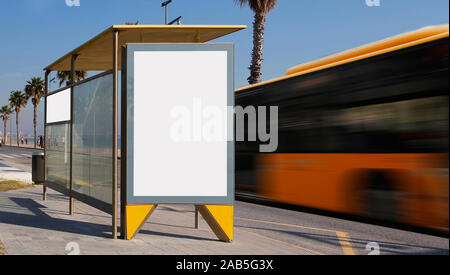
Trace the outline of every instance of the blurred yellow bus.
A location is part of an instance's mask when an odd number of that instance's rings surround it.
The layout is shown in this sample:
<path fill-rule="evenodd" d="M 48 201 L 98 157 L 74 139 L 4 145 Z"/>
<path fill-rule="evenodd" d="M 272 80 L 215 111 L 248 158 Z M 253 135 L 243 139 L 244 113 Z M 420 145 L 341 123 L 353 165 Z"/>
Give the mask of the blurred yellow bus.
<path fill-rule="evenodd" d="M 449 160 L 448 147 L 449 117 L 449 25 L 425 28 L 330 56 L 289 69 L 286 76 L 236 90 L 236 106 L 279 106 L 279 149 L 273 153 L 258 153 L 259 142 L 236 142 L 236 191 L 241 194 L 261 197 L 272 201 L 366 217 L 449 232 Z"/>

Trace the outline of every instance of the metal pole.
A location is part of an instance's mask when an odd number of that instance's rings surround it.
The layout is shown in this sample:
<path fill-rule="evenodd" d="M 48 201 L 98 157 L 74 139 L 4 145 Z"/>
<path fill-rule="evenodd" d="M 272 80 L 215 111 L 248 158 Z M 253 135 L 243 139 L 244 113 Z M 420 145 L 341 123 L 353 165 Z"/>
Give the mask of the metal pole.
<path fill-rule="evenodd" d="M 70 181 L 69 210 L 69 214 L 73 216 L 74 204 L 74 200 L 72 195 L 73 185 L 73 106 L 74 90 L 73 86 L 75 77 L 75 60 L 79 56 L 75 54 L 71 56 L 71 68 L 70 81 L 70 85 L 72 85 L 71 90 L 71 103 L 70 127 L 71 131 L 70 132 Z"/>
<path fill-rule="evenodd" d="M 199 227 L 198 218 L 199 220 L 199 215 L 198 215 L 199 213 L 197 208 L 195 205 L 195 229 L 198 229 Z"/>
<path fill-rule="evenodd" d="M 113 170 L 113 181 L 112 204 L 113 208 L 112 215 L 112 231 L 113 239 L 117 239 L 117 229 L 118 197 L 118 175 L 117 171 L 118 163 L 117 159 L 118 159 L 118 101 L 118 68 L 119 34 L 118 30 L 114 30 L 113 37 Z"/>
<path fill-rule="evenodd" d="M 127 88 L 127 55 L 126 46 L 122 46 L 121 59 L 121 125 L 121 150 L 120 152 L 121 156 L 120 177 L 121 175 L 120 184 L 120 218 L 121 238 L 126 240 L 126 229 L 127 225 L 126 221 L 127 189 L 127 181 L 126 179 L 127 173 L 126 169 L 127 165 L 127 157 L 126 159 L 127 151 Z"/>
<path fill-rule="evenodd" d="M 167 25 L 168 21 L 168 13 L 167 6 L 169 5 L 166 5 L 165 8 L 165 25 Z"/>
<path fill-rule="evenodd" d="M 47 70 L 45 73 L 45 88 L 44 115 L 44 136 L 42 142 L 45 144 L 44 140 L 46 140 L 46 133 L 47 113 L 47 96 L 49 89 L 49 76 L 51 71 Z M 44 146 L 44 174 L 43 193 L 43 199 L 45 202 L 47 193 L 46 182 L 46 161 L 47 155 L 46 150 L 46 146 Z M 39 145 L 42 147 L 42 144 Z M 36 139 L 35 142 L 36 144 Z"/>

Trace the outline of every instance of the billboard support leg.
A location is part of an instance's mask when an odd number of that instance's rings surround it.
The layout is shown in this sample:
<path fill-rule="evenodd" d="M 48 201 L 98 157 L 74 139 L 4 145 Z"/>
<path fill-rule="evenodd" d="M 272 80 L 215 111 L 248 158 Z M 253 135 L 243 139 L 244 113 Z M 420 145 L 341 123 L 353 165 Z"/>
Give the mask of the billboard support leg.
<path fill-rule="evenodd" d="M 130 240 L 138 233 L 140 229 L 145 223 L 157 207 L 157 204 L 152 204 L 150 205 L 127 205 L 126 208 L 126 229 L 125 227 L 126 233 L 126 240 Z"/>
<path fill-rule="evenodd" d="M 233 239 L 233 205 L 196 205 L 196 207 L 202 216 L 208 224 L 217 237 L 222 241 L 227 242 L 231 242 Z"/>
<path fill-rule="evenodd" d="M 47 190 L 45 185 L 45 181 L 43 184 L 43 200 L 45 201 L 46 200 Z"/>
<path fill-rule="evenodd" d="M 199 227 L 199 212 L 196 206 L 195 209 L 195 229 L 198 229 Z"/>

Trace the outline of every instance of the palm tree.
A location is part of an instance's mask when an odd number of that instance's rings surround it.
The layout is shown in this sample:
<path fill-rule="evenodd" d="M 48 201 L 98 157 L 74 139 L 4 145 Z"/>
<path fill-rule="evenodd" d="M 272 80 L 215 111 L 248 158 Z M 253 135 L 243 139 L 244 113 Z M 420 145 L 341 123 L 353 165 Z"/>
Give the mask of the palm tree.
<path fill-rule="evenodd" d="M 3 144 L 6 144 L 7 123 L 7 120 L 8 122 L 10 116 L 13 112 L 11 108 L 7 105 L 5 105 L 0 108 L 0 118 L 2 118 L 4 123 Z"/>
<path fill-rule="evenodd" d="M 36 149 L 37 145 L 37 107 L 39 104 L 41 99 L 45 94 L 45 85 L 43 80 L 39 77 L 32 77 L 30 81 L 27 81 L 27 84 L 25 88 L 25 92 L 27 99 L 27 100 L 32 99 L 32 103 L 34 107 L 34 121 L 33 119 L 34 127 L 34 146 Z"/>
<path fill-rule="evenodd" d="M 271 11 L 277 5 L 277 0 L 235 0 L 240 6 L 249 5 L 250 9 L 254 11 L 253 34 L 253 43 L 252 58 L 250 68 L 250 75 L 248 79 L 249 84 L 255 84 L 261 82 L 261 69 L 263 58 L 263 48 L 265 27 L 266 17 L 267 13 Z"/>
<path fill-rule="evenodd" d="M 57 77 L 60 82 L 59 83 L 60 88 L 64 83 L 65 81 L 66 85 L 70 85 L 71 72 L 69 71 L 58 71 L 57 73 Z M 87 72 L 83 71 L 75 71 L 74 82 L 77 82 L 83 80 L 87 77 Z"/>
<path fill-rule="evenodd" d="M 10 105 L 14 110 L 16 113 L 16 120 L 17 140 L 17 145 L 20 146 L 19 143 L 19 114 L 21 110 L 22 107 L 26 107 L 27 102 L 27 98 L 25 94 L 21 91 L 20 90 L 16 90 L 11 92 L 9 100 L 10 101 Z"/>

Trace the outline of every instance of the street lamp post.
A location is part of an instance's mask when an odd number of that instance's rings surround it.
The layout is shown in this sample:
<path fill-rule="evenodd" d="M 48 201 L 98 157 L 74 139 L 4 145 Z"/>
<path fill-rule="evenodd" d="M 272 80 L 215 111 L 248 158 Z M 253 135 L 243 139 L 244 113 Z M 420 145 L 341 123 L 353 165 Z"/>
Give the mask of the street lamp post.
<path fill-rule="evenodd" d="M 163 2 L 161 6 L 161 7 L 165 7 L 165 23 L 167 26 L 168 20 L 168 5 L 173 1 L 171 0 L 166 0 L 168 1 Z"/>
<path fill-rule="evenodd" d="M 10 118 L 10 146 L 12 146 L 12 121 Z"/>

